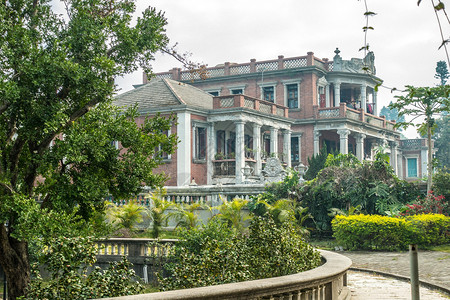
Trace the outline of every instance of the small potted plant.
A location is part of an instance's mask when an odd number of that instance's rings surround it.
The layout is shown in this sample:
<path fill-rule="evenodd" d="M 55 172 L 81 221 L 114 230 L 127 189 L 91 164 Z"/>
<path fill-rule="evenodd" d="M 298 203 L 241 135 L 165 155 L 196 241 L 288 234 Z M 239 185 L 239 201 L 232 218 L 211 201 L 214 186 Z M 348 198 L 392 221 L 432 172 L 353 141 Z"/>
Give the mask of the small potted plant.
<path fill-rule="evenodd" d="M 215 154 L 215 160 L 223 160 L 225 157 L 223 153 L 221 152 L 219 152 Z"/>

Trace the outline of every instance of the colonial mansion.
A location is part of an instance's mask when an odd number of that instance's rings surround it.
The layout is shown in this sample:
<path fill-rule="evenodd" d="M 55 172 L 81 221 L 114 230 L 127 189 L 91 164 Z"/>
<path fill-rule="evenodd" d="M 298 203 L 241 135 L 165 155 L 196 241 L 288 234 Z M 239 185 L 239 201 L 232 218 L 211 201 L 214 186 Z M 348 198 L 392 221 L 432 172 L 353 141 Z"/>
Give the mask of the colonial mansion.
<path fill-rule="evenodd" d="M 171 177 L 166 186 L 186 186 L 194 183 L 200 186 L 235 185 L 251 182 L 258 183 L 269 158 L 277 157 L 285 168 L 307 163 L 307 158 L 318 153 L 323 146 L 328 152 L 353 153 L 359 160 L 370 160 L 380 145 L 389 153 L 391 165 L 398 177 L 415 180 L 426 174 L 427 156 L 426 141 L 422 139 L 410 140 L 400 140 L 400 133 L 394 129 L 395 122 L 376 115 L 380 108 L 375 87 L 383 81 L 376 76 L 373 53 L 369 52 L 364 59 L 353 58 L 349 60 L 343 60 L 337 48 L 333 60 L 315 57 L 313 51 L 304 56 L 286 58 L 281 56 L 274 60 L 260 61 L 253 59 L 246 63 L 226 63 L 202 70 L 202 73 L 175 68 L 167 72 L 156 74 L 156 78 L 149 80 L 144 75 L 144 82 L 133 90 L 116 97 L 115 104 L 119 106 L 137 105 L 143 119 L 158 113 L 165 115 L 176 114 L 178 121 L 169 132 L 178 134 L 179 143 L 175 154 L 164 156 L 164 163 L 155 171 L 164 172 Z"/>

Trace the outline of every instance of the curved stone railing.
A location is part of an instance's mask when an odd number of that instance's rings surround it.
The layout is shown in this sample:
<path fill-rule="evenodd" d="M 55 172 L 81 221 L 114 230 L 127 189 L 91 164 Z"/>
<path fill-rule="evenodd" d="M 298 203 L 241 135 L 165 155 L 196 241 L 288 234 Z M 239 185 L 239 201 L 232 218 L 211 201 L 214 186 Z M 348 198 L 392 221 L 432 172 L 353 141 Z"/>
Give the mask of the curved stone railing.
<path fill-rule="evenodd" d="M 298 299 L 339 300 L 350 299 L 350 294 L 347 285 L 347 271 L 351 265 L 351 260 L 341 255 L 328 251 L 320 250 L 323 259 L 325 263 L 317 268 L 307 271 L 291 275 L 236 283 L 172 291 L 111 298 L 106 299 L 125 300 L 151 300 L 164 299 L 168 300 L 183 299 Z"/>

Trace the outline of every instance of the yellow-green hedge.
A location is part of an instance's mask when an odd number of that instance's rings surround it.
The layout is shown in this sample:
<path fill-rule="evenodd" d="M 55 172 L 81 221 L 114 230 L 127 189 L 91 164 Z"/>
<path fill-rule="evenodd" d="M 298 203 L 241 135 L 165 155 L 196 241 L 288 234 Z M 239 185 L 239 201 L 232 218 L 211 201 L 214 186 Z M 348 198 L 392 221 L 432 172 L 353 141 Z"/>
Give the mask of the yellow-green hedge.
<path fill-rule="evenodd" d="M 364 215 L 336 216 L 332 222 L 333 234 L 339 244 L 344 246 L 349 249 L 370 250 L 374 249 L 381 250 L 390 250 L 407 249 L 409 244 L 417 244 L 423 246 L 444 244 L 450 242 L 450 217 L 437 214 L 423 214 L 402 218 L 398 218 L 375 215 Z"/>

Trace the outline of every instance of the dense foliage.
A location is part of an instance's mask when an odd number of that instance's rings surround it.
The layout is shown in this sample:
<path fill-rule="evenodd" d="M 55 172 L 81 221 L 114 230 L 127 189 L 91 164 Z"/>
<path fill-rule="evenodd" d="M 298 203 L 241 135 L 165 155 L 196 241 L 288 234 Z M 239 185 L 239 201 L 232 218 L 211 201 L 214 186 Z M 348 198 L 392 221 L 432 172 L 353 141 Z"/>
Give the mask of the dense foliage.
<path fill-rule="evenodd" d="M 136 20 L 132 20 L 135 9 L 135 1 L 121 0 L 81 0 L 59 1 L 42 0 L 38 1 L 0 1 L 0 126 L 0 230 L 0 263 L 7 276 L 9 297 L 15 299 L 23 294 L 30 280 L 30 269 L 28 254 L 28 242 L 20 231 L 21 221 L 32 213 L 45 214 L 51 211 L 75 211 L 87 219 L 103 208 L 103 196 L 110 194 L 119 198 L 139 192 L 141 185 L 155 186 L 162 183 L 166 177 L 151 173 L 160 161 L 155 148 L 170 153 L 176 143 L 175 135 L 168 137 L 163 132 L 170 129 L 175 120 L 156 117 L 139 126 L 133 122 L 138 113 L 133 109 L 123 112 L 110 105 L 116 89 L 114 78 L 134 71 L 141 67 L 149 73 L 155 52 L 166 47 L 168 40 L 165 31 L 166 20 L 163 14 L 150 7 Z M 40 198 L 40 210 L 35 210 L 32 202 Z M 58 7 L 64 7 L 65 11 L 54 12 Z"/>
<path fill-rule="evenodd" d="M 328 166 L 319 173 L 316 178 L 306 183 L 301 191 L 299 199 L 302 207 L 308 207 L 310 212 L 314 218 L 316 227 L 320 231 L 330 232 L 331 228 L 331 221 L 334 215 L 330 214 L 330 209 L 335 208 L 341 210 L 348 211 L 353 207 L 359 206 L 362 211 L 369 214 L 386 214 L 392 211 L 400 210 L 401 206 L 414 200 L 420 193 L 417 187 L 412 184 L 406 182 L 398 179 L 393 172 L 389 164 L 386 160 L 385 155 L 380 152 L 376 155 L 376 159 L 373 162 L 367 161 L 360 163 L 351 157 L 351 155 L 344 155 L 340 154 L 335 157 L 331 155 L 328 160 Z"/>
<path fill-rule="evenodd" d="M 450 112 L 446 115 L 442 116 L 442 118 L 436 119 L 436 128 L 435 132 L 433 136 L 434 141 L 434 145 L 437 150 L 435 155 L 437 160 L 437 166 L 442 169 L 450 170 Z"/>
<path fill-rule="evenodd" d="M 135 274 L 131 267 L 131 265 L 124 257 L 122 261 L 111 263 L 110 267 L 104 271 L 97 267 L 88 273 L 88 267 L 92 267 L 96 260 L 97 249 L 94 246 L 94 240 L 90 237 L 56 237 L 48 246 L 43 253 L 41 262 L 44 263 L 50 278 L 42 279 L 37 265 L 36 264 L 34 278 L 28 289 L 24 299 L 89 299 L 121 296 L 137 294 L 142 291 L 143 287 L 139 282 L 134 281 Z"/>
<path fill-rule="evenodd" d="M 425 246 L 445 244 L 450 242 L 450 217 L 436 214 L 424 214 L 412 216 L 405 218 L 398 218 L 375 215 L 361 215 L 341 216 L 336 216 L 332 222 L 334 236 L 338 243 L 352 250 L 406 250 L 409 244 L 417 244 L 421 246 Z"/>
<path fill-rule="evenodd" d="M 205 225 L 200 228 L 182 231 L 180 241 L 172 250 L 170 258 L 171 262 L 167 265 L 168 277 L 160 278 L 161 288 L 165 290 L 196 287 L 286 275 L 303 271 L 316 267 L 320 264 L 320 254 L 307 244 L 299 233 L 294 221 L 287 221 L 277 225 L 270 214 L 265 216 L 253 218 L 247 232 L 243 233 L 235 229 L 231 223 L 224 222 L 219 218 L 213 218 Z"/>

